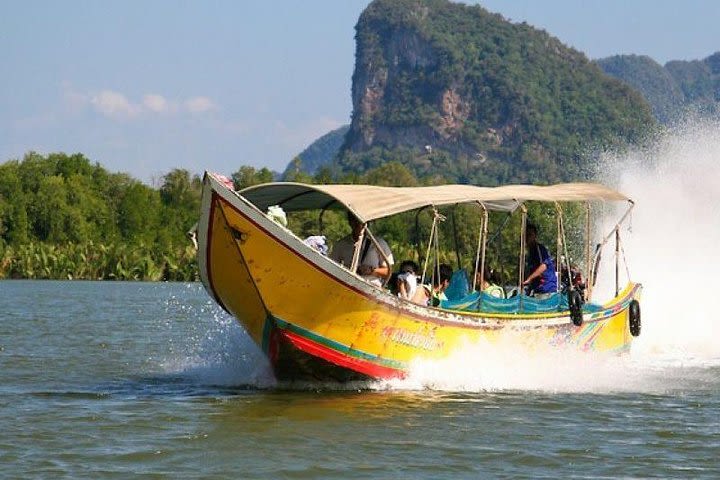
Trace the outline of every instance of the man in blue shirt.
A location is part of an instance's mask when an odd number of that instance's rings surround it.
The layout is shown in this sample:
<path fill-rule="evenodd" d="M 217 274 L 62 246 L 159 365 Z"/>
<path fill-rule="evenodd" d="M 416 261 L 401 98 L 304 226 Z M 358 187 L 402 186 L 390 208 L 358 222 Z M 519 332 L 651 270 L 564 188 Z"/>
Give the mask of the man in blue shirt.
<path fill-rule="evenodd" d="M 526 226 L 526 246 L 527 250 L 526 265 L 526 272 L 527 276 L 522 284 L 529 287 L 531 294 L 540 299 L 548 297 L 557 292 L 557 282 L 555 266 L 553 260 L 545 246 L 537 242 L 537 227 L 531 223 Z"/>

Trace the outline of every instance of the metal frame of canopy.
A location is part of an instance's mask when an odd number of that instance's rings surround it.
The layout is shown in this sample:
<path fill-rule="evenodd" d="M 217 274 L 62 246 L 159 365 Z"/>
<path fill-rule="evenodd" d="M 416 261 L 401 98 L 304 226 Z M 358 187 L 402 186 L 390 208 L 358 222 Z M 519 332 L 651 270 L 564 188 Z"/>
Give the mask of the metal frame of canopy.
<path fill-rule="evenodd" d="M 490 210 L 512 213 L 519 208 L 522 212 L 518 288 L 522 288 L 524 274 L 527 210 L 523 203 L 530 201 L 553 203 L 556 207 L 558 227 L 557 232 L 557 256 L 566 258 L 566 268 L 570 271 L 561 202 L 584 202 L 586 207 L 585 256 L 586 267 L 585 272 L 588 283 L 587 300 L 592 297 L 592 290 L 602 249 L 614 234 L 616 239 L 615 260 L 616 294 L 619 290 L 620 225 L 627 219 L 635 203 L 624 195 L 603 185 L 591 183 L 565 183 L 547 186 L 525 185 L 509 185 L 497 187 L 481 187 L 469 185 L 446 185 L 426 187 L 387 187 L 367 185 L 316 185 L 288 182 L 275 182 L 248 187 L 237 193 L 263 211 L 272 205 L 280 205 L 286 212 L 321 209 L 319 221 L 321 226 L 323 213 L 329 209 L 346 209 L 354 215 L 365 225 L 361 234 L 361 240 L 367 235 L 384 258 L 388 259 L 367 226 L 367 222 L 400 213 L 432 207 L 435 213 L 431 235 L 437 234 L 437 224 L 441 217 L 437 212 L 437 207 L 461 204 L 476 204 L 481 208 L 482 213 L 475 264 L 475 273 L 480 272 L 480 281 L 483 282 L 487 241 L 488 217 Z M 590 255 L 591 215 L 590 201 L 628 201 L 629 208 L 608 235 L 598 244 L 594 256 Z M 352 272 L 356 270 L 359 254 L 356 248 L 351 267 Z M 425 272 L 433 238 L 428 243 Z"/>

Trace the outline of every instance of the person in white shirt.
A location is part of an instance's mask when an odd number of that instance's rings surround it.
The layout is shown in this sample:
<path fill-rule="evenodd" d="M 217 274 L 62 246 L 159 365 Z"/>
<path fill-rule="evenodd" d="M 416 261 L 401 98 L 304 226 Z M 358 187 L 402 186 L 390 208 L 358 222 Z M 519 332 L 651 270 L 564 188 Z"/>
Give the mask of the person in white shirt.
<path fill-rule="evenodd" d="M 363 235 L 363 239 L 359 254 L 356 272 L 367 281 L 377 286 L 382 286 L 385 279 L 389 277 L 394 260 L 390 249 L 386 241 L 378 236 L 374 236 L 385 255 L 380 254 L 376 245 L 367 235 Z M 365 224 L 348 211 L 348 219 L 351 229 L 351 233 L 337 242 L 333 247 L 330 257 L 347 268 L 351 267 L 355 249 L 358 245 Z"/>
<path fill-rule="evenodd" d="M 395 278 L 395 284 L 394 286 L 398 297 L 409 300 L 414 297 L 418 284 L 417 272 L 419 268 L 415 262 L 411 260 L 406 260 L 401 263 L 399 271 Z"/>

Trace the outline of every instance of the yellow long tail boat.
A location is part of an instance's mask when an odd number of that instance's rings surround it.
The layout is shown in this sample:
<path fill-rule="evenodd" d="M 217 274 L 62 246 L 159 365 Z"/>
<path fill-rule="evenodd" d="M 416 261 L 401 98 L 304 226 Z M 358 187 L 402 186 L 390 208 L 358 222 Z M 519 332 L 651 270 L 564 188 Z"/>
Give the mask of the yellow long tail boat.
<path fill-rule="evenodd" d="M 445 358 L 465 344 L 495 342 L 510 331 L 529 345 L 567 346 L 583 351 L 628 352 L 633 337 L 640 333 L 640 284 L 627 281 L 623 288 L 619 282 L 617 262 L 615 297 L 603 304 L 592 304 L 590 287 L 581 298 L 576 289 L 556 296 L 559 300 L 548 309 L 523 294 L 507 300 L 488 300 L 479 292 L 455 302 L 445 302 L 435 307 L 417 305 L 363 280 L 354 270 L 338 264 L 266 215 L 269 207 L 279 205 L 286 212 L 344 207 L 363 223 L 408 211 L 467 203 L 477 205 L 481 214 L 479 270 L 483 271 L 488 211 L 521 212 L 523 231 L 525 227 L 525 201 L 553 202 L 559 208 L 562 202 L 615 201 L 630 205 L 623 217 L 601 242 L 602 247 L 615 237 L 618 252 L 621 225 L 634 205 L 630 199 L 600 184 L 576 183 L 547 186 L 514 185 L 491 188 L 462 185 L 399 188 L 361 185 L 311 185 L 279 182 L 259 185 L 235 192 L 220 175 L 205 173 L 201 214 L 197 229 L 198 259 L 202 282 L 215 301 L 236 318 L 269 359 L 278 380 L 360 380 L 404 377 L 415 360 Z M 599 250 L 592 257 L 589 246 L 590 215 L 588 206 L 587 278 L 594 278 Z M 377 242 L 367 229 L 367 237 Z"/>

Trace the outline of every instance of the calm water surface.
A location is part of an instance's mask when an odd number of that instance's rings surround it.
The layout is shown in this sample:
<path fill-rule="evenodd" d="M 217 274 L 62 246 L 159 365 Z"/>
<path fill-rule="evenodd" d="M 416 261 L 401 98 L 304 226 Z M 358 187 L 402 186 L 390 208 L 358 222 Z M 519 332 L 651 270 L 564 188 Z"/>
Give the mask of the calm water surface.
<path fill-rule="evenodd" d="M 413 382 L 390 385 L 358 385 L 342 388 L 332 385 L 276 385 L 262 358 L 237 325 L 213 304 L 199 284 L 2 281 L 0 291 L 0 476 L 7 478 L 395 478 L 720 478 L 720 356 L 617 360 L 615 365 L 581 365 L 568 381 L 526 382 L 517 364 L 488 380 L 482 357 L 453 364 L 452 382 Z M 552 360 L 542 370 L 566 378 L 572 373 Z"/>

